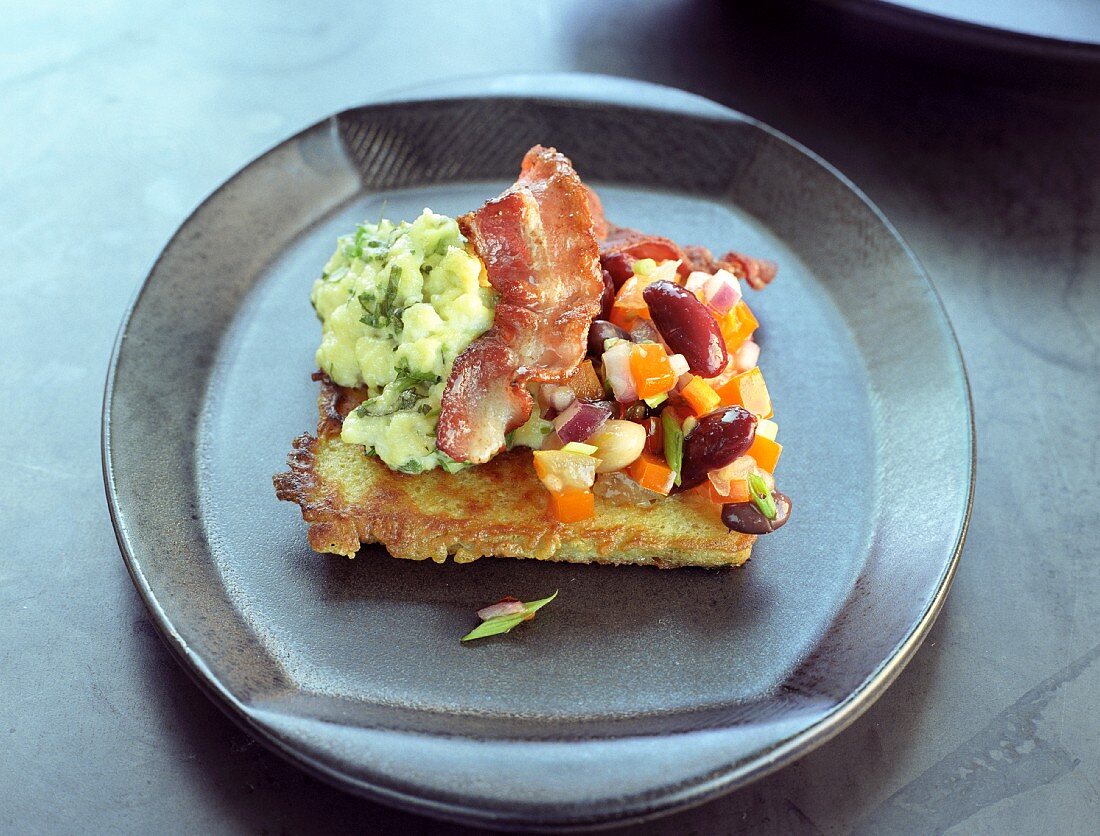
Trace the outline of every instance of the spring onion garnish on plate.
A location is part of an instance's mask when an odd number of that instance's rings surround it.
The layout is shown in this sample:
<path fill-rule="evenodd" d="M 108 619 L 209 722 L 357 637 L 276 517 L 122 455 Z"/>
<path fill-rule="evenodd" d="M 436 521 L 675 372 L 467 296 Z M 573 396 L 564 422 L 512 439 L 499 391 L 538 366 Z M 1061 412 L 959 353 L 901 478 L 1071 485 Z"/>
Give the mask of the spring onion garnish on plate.
<path fill-rule="evenodd" d="M 557 597 L 557 590 L 552 595 L 546 598 L 530 602 L 522 602 L 508 596 L 499 602 L 479 610 L 477 614 L 483 622 L 460 640 L 464 642 L 509 632 L 521 622 L 534 618 L 536 612 Z"/>

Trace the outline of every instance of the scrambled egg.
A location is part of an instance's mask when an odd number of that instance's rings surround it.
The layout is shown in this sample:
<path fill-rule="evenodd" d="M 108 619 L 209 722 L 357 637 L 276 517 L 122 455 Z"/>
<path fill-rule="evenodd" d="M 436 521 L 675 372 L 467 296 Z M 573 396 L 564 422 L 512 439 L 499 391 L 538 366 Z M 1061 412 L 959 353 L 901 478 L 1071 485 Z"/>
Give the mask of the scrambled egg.
<path fill-rule="evenodd" d="M 343 442 L 362 445 L 393 469 L 415 474 L 441 465 L 450 472 L 461 467 L 436 448 L 436 430 L 442 394 L 457 356 L 492 324 L 497 295 L 487 286 L 481 261 L 468 251 L 455 220 L 426 210 L 414 222 L 361 224 L 353 235 L 343 236 L 312 290 L 311 301 L 322 323 L 322 340 L 316 355 L 317 365 L 339 386 L 368 388 L 369 398 L 345 419 L 341 436 Z"/>

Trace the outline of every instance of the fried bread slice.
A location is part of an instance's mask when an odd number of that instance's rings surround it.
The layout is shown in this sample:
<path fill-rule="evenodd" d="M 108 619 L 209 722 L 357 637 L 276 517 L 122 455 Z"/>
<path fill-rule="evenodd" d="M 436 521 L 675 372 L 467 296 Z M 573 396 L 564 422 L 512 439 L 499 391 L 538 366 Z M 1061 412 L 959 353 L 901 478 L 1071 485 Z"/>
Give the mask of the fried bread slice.
<path fill-rule="evenodd" d="M 278 498 L 297 503 L 309 528 L 309 542 L 315 551 L 354 557 L 362 544 L 379 543 L 397 558 L 443 562 L 451 554 L 456 562 L 470 562 L 484 556 L 523 558 L 581 563 L 630 564 L 664 567 L 741 565 L 749 558 L 754 537 L 727 530 L 712 504 L 694 492 L 662 498 L 647 505 L 632 505 L 596 497 L 596 516 L 570 524 L 557 523 L 546 510 L 547 496 L 533 469 L 530 450 L 518 449 L 499 455 L 488 462 L 452 474 L 437 468 L 414 476 L 393 471 L 358 445 L 345 444 L 339 436 L 343 418 L 364 399 L 363 391 L 339 387 L 322 377 L 317 436 L 299 436 L 287 460 L 291 470 L 273 477 Z"/>

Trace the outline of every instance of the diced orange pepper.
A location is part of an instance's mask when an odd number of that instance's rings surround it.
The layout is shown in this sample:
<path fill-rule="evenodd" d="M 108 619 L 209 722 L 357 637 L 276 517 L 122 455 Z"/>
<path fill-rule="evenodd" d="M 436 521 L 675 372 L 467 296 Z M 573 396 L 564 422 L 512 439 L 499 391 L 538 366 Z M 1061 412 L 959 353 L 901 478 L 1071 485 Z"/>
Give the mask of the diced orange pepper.
<path fill-rule="evenodd" d="M 727 349 L 730 353 L 735 352 L 740 345 L 753 334 L 758 327 L 759 323 L 744 300 L 740 300 L 731 311 L 719 320 L 720 329 L 726 343 Z"/>
<path fill-rule="evenodd" d="M 672 368 L 667 354 L 661 345 L 648 343 L 633 345 L 630 360 L 630 367 L 639 399 L 649 398 L 671 391 L 679 378 Z"/>
<path fill-rule="evenodd" d="M 702 416 L 714 410 L 721 402 L 721 396 L 701 377 L 696 376 L 679 392 L 690 405 L 697 416 Z"/>
<path fill-rule="evenodd" d="M 550 510 L 557 521 L 564 523 L 574 522 L 594 516 L 594 496 L 591 491 L 574 489 L 556 493 L 550 493 Z"/>
<path fill-rule="evenodd" d="M 633 324 L 638 318 L 651 319 L 651 315 L 642 295 L 645 285 L 636 277 L 630 277 L 622 286 L 616 295 L 610 315 L 610 321 L 629 332 Z"/>
<path fill-rule="evenodd" d="M 774 470 L 782 451 L 782 445 L 775 441 L 762 436 L 756 435 L 753 443 L 745 454 L 754 458 L 760 468 L 774 474 Z"/>
<path fill-rule="evenodd" d="M 641 456 L 626 468 L 626 474 L 643 487 L 664 495 L 668 495 L 674 484 L 675 474 L 663 460 L 650 453 L 643 452 Z"/>
<path fill-rule="evenodd" d="M 758 366 L 748 371 L 735 376 L 717 390 L 723 406 L 739 405 L 760 418 L 771 418 L 773 413 L 771 400 L 762 374 Z"/>
<path fill-rule="evenodd" d="M 609 321 L 621 328 L 629 333 L 634 323 L 639 318 L 635 311 L 626 309 L 618 306 L 613 306 L 609 315 Z"/>

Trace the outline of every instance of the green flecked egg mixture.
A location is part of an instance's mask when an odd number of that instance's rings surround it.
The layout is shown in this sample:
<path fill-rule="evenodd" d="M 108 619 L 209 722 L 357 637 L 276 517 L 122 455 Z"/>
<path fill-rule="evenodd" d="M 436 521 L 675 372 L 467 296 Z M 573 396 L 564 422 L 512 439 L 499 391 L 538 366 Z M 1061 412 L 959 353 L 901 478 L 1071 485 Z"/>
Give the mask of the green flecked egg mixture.
<path fill-rule="evenodd" d="M 312 290 L 311 301 L 322 323 L 322 340 L 316 356 L 317 365 L 339 386 L 368 388 L 369 398 L 345 419 L 341 436 L 346 443 L 362 445 L 393 469 L 415 474 L 440 465 L 450 471 L 462 467 L 436 449 L 436 431 L 442 395 L 457 356 L 492 325 L 496 296 L 484 280 L 482 262 L 469 252 L 455 220 L 426 210 L 414 222 L 361 224 L 353 235 L 343 236 Z"/>

